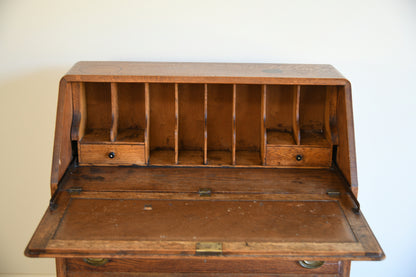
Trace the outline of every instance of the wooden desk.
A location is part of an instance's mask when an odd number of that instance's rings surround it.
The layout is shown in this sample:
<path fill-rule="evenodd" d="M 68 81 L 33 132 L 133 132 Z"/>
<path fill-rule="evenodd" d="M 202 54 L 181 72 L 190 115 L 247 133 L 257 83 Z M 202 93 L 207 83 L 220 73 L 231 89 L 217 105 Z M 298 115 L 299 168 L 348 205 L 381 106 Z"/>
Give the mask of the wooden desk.
<path fill-rule="evenodd" d="M 56 257 L 58 276 L 98 276 L 102 277 L 129 276 L 349 276 L 350 262 L 354 260 L 381 260 L 384 254 L 367 224 L 359 207 L 350 83 L 330 65 L 246 64 L 97 62 L 79 62 L 62 79 L 60 85 L 51 184 L 51 201 L 25 253 L 29 257 Z"/>

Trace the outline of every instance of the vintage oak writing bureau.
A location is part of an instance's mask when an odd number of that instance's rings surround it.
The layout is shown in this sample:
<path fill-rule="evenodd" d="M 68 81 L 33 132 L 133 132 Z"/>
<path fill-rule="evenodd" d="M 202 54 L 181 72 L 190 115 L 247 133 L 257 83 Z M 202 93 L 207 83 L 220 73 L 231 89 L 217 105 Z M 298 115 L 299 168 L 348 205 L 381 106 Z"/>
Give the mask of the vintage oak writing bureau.
<path fill-rule="evenodd" d="M 51 182 L 51 202 L 25 252 L 28 257 L 55 257 L 59 277 L 106 276 L 349 276 L 350 262 L 354 260 L 381 260 L 384 254 L 363 216 L 357 200 L 357 181 L 350 83 L 330 65 L 245 64 L 97 62 L 79 62 L 60 81 Z"/>

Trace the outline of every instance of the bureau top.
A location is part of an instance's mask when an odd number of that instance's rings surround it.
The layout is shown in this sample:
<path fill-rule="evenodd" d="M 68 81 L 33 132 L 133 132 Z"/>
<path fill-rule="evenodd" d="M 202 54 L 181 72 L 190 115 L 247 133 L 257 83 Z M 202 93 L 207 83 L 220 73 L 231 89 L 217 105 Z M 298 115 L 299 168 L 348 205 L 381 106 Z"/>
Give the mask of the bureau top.
<path fill-rule="evenodd" d="M 97 62 L 79 62 L 74 65 L 64 78 L 68 81 L 83 81 L 100 82 L 104 81 L 131 82 L 195 82 L 218 83 L 266 83 L 271 84 L 275 83 L 300 84 L 321 84 L 344 85 L 348 81 L 333 66 L 329 65 L 307 64 L 258 64 L 236 63 L 188 63 L 166 62 L 120 62 L 101 61 Z"/>

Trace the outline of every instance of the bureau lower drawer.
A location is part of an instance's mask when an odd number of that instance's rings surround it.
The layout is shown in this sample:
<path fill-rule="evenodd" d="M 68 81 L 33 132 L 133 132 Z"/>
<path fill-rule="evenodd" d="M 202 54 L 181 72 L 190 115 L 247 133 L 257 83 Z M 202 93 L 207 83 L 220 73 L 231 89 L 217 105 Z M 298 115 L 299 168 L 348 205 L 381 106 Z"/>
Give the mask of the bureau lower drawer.
<path fill-rule="evenodd" d="M 82 144 L 82 142 L 79 146 L 79 164 L 82 165 L 141 165 L 145 164 L 145 160 L 144 153 L 145 153 L 144 144 L 119 144 L 115 145 L 111 144 Z"/>
<path fill-rule="evenodd" d="M 313 167 L 331 167 L 331 157 L 332 153 L 331 148 L 321 147 L 305 147 L 301 146 L 297 147 L 289 146 L 291 147 L 281 146 L 267 146 L 266 153 L 266 161 L 267 165 L 280 166 L 290 166 Z"/>
<path fill-rule="evenodd" d="M 315 269 L 308 269 L 301 266 L 298 261 L 282 260 L 271 258 L 258 258 L 254 259 L 246 258 L 203 257 L 192 257 L 190 258 L 177 258 L 159 259 L 155 258 L 137 259 L 110 259 L 104 264 L 92 265 L 83 259 L 68 259 L 66 267 L 68 273 L 83 272 L 101 272 L 106 273 L 115 272 L 134 273 L 132 272 L 151 273 L 174 273 L 176 272 L 198 274 L 208 273 L 215 274 L 272 274 L 313 274 L 313 276 L 321 275 L 330 276 L 336 276 L 339 272 L 340 262 L 327 262 Z"/>

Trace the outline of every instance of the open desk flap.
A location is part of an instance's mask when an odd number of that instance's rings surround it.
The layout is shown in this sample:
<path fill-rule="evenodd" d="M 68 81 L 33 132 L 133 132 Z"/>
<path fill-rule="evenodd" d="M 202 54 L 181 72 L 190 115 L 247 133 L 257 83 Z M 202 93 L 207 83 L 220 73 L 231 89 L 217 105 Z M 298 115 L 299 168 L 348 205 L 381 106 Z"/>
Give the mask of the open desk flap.
<path fill-rule="evenodd" d="M 330 258 L 340 260 L 378 260 L 383 258 L 384 254 L 361 213 L 355 214 L 352 210 L 354 203 L 344 189 L 343 180 L 335 171 L 323 169 L 306 170 L 280 169 L 161 168 L 106 168 L 78 167 L 64 177 L 54 210 L 48 209 L 26 250 L 27 256 L 62 257 L 68 256 L 89 257 L 141 257 L 147 255 L 161 255 L 286 256 L 302 259 Z"/>

